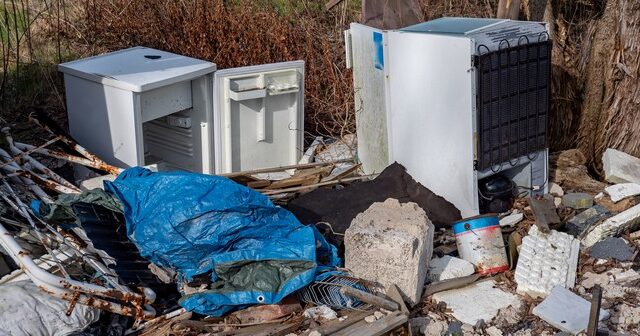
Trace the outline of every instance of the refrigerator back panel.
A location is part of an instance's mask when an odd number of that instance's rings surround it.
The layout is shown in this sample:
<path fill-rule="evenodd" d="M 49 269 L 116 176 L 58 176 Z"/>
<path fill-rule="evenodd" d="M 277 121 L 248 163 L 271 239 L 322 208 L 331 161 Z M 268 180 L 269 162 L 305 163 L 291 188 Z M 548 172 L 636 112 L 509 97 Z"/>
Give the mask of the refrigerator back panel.
<path fill-rule="evenodd" d="M 515 160 L 519 157 L 540 151 L 547 148 L 547 123 L 550 104 L 549 96 L 550 90 L 551 43 L 547 40 L 534 43 L 524 43 L 511 47 L 508 42 L 503 43 L 503 48 L 493 51 L 483 45 L 478 46 L 479 56 L 474 57 L 477 70 L 477 93 L 476 98 L 478 134 L 478 166 L 481 170 Z M 526 41 L 525 37 L 520 41 Z"/>
<path fill-rule="evenodd" d="M 303 123 L 304 61 L 289 62 L 223 70 L 215 72 L 214 112 L 215 134 L 215 163 L 216 173 L 225 173 L 293 164 L 297 163 L 303 150 Z"/>

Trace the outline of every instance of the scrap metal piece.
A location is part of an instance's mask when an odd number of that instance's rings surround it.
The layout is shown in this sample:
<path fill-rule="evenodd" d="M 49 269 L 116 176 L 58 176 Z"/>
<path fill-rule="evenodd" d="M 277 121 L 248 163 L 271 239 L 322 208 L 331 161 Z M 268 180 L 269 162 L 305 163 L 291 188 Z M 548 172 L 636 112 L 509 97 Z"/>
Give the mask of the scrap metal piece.
<path fill-rule="evenodd" d="M 370 293 L 373 292 L 373 286 L 361 279 L 343 275 L 330 275 L 322 280 L 313 282 L 302 290 L 299 295 L 301 301 L 308 303 L 312 303 L 319 306 L 325 305 L 335 309 L 368 310 L 373 308 L 370 304 L 360 301 L 342 293 L 341 290 L 344 287 L 350 287 Z"/>
<path fill-rule="evenodd" d="M 549 224 L 556 224 L 561 222 L 561 221 L 557 213 L 553 197 L 545 196 L 541 198 L 534 197 L 530 198 L 530 204 L 533 214 L 535 218 L 535 225 L 539 228 L 541 232 L 545 232 L 545 233 L 550 231 Z"/>
<path fill-rule="evenodd" d="M 587 336 L 596 336 L 597 332 L 601 304 L 602 296 L 602 288 L 597 284 L 593 287 L 591 303 L 589 319 L 587 330 Z"/>

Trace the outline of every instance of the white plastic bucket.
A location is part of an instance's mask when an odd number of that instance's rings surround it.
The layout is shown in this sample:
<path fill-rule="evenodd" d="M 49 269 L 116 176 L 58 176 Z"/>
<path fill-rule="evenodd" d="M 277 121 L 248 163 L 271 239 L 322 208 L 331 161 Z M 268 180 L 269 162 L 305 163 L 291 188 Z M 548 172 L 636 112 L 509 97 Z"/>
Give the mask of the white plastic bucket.
<path fill-rule="evenodd" d="M 483 215 L 464 219 L 454 223 L 452 227 L 460 257 L 474 264 L 479 274 L 489 274 L 507 271 L 509 268 L 505 246 L 502 235 L 498 217 L 494 215 Z"/>

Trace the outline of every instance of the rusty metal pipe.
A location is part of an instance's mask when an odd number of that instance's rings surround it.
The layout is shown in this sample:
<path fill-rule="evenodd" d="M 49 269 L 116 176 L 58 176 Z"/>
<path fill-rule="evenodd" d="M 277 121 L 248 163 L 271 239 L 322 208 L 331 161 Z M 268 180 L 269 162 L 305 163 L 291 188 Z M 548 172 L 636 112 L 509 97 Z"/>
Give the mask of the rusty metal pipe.
<path fill-rule="evenodd" d="M 104 171 L 113 175 L 117 175 L 123 171 L 124 169 L 113 166 L 107 164 L 101 161 L 94 161 L 89 159 L 68 154 L 63 152 L 51 150 L 46 148 L 38 148 L 32 145 L 27 144 L 18 142 L 14 142 L 15 146 L 21 150 L 30 151 L 55 158 L 82 165 Z"/>
<path fill-rule="evenodd" d="M 46 203 L 52 203 L 53 201 L 49 195 L 44 192 L 34 181 L 25 176 L 21 174 L 22 168 L 15 162 L 6 162 L 6 165 L 2 165 L 0 168 L 12 174 L 18 174 L 20 180 L 24 184 L 41 200 Z M 5 151 L 0 148 L 0 158 L 6 161 L 7 159 L 12 157 Z"/>

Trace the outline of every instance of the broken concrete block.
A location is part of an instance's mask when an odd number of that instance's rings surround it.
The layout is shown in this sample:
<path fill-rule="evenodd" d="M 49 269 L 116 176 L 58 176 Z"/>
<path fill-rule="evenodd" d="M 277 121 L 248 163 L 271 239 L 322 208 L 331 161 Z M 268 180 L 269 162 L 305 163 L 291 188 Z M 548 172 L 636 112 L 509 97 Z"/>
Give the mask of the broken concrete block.
<path fill-rule="evenodd" d="M 508 227 L 514 226 L 523 220 L 524 216 L 524 214 L 519 212 L 515 212 L 511 214 L 502 218 L 499 222 L 501 227 L 509 226 Z"/>
<path fill-rule="evenodd" d="M 603 167 L 606 180 L 611 183 L 636 183 L 640 184 L 640 159 L 626 153 L 610 148 L 603 153 Z"/>
<path fill-rule="evenodd" d="M 354 276 L 378 283 L 386 289 L 393 284 L 397 285 L 401 293 L 410 305 L 415 305 L 420 299 L 432 253 L 434 226 L 420 207 L 415 203 L 400 204 L 397 199 L 387 199 L 384 203 L 376 202 L 363 212 L 357 215 L 345 233 L 345 267 L 351 270 Z"/>
<path fill-rule="evenodd" d="M 92 178 L 85 180 L 80 183 L 80 187 L 82 191 L 86 191 L 94 189 L 104 189 L 103 181 L 113 181 L 117 178 L 116 177 L 115 175 L 103 175 L 105 176 L 100 176 Z"/>
<path fill-rule="evenodd" d="M 600 259 L 607 259 L 612 258 L 621 261 L 629 261 L 633 259 L 634 253 L 634 249 L 630 247 L 624 239 L 620 238 L 609 237 L 594 244 L 589 250 L 589 256 Z"/>
<path fill-rule="evenodd" d="M 556 183 L 550 183 L 549 186 L 549 194 L 550 194 L 556 197 L 562 197 L 564 194 L 564 190 Z"/>
<path fill-rule="evenodd" d="M 328 320 L 332 320 L 337 318 L 337 313 L 329 307 L 325 305 L 317 306 L 306 309 L 303 314 L 304 317 L 311 318 L 315 320 L 321 319 Z"/>
<path fill-rule="evenodd" d="M 591 227 L 597 223 L 606 219 L 606 218 L 611 216 L 611 212 L 606 208 L 600 205 L 596 205 L 588 209 L 587 209 L 573 217 L 566 223 L 567 232 L 575 237 L 580 237 Z"/>
<path fill-rule="evenodd" d="M 618 235 L 626 231 L 634 231 L 640 224 L 640 205 L 635 206 L 607 219 L 601 224 L 594 227 L 582 240 L 584 246 L 588 247 L 605 238 Z"/>
<path fill-rule="evenodd" d="M 610 196 L 612 201 L 616 203 L 622 199 L 640 194 L 640 184 L 632 183 L 622 183 L 606 187 L 605 190 Z"/>
<path fill-rule="evenodd" d="M 565 194 L 562 198 L 562 203 L 564 206 L 576 209 L 585 209 L 589 208 L 593 205 L 594 199 L 591 195 L 584 193 L 571 193 Z"/>
<path fill-rule="evenodd" d="M 576 335 L 583 331 L 587 328 L 589 319 L 591 303 L 585 299 L 575 294 L 564 287 L 558 286 L 553 289 L 548 297 L 532 310 L 534 314 L 558 329 Z M 609 318 L 609 313 L 605 310 L 601 309 L 599 319 L 601 321 Z"/>
<path fill-rule="evenodd" d="M 515 280 L 517 284 L 517 293 L 528 294 L 533 297 L 546 297 L 554 287 L 559 286 L 570 288 L 574 286 L 576 279 L 576 273 L 580 247 L 580 241 L 567 234 L 552 230 L 549 234 L 544 234 L 538 231 L 537 227 L 532 226 L 527 236 L 523 238 L 523 242 L 520 249 L 518 261 L 515 273 Z"/>
<path fill-rule="evenodd" d="M 521 304 L 517 296 L 513 295 L 495 287 L 495 280 L 489 280 L 476 283 L 463 288 L 445 291 L 434 294 L 433 299 L 437 302 L 445 302 L 448 308 L 452 310 L 452 315 L 458 320 L 466 324 L 475 325 L 479 320 L 490 321 L 495 317 L 499 310 L 511 306 L 519 308 Z"/>
<path fill-rule="evenodd" d="M 467 276 L 475 273 L 475 266 L 469 262 L 465 260 L 447 255 L 446 255 L 441 258 L 436 258 L 432 259 L 429 265 L 428 278 L 431 282 L 435 282 Z"/>

